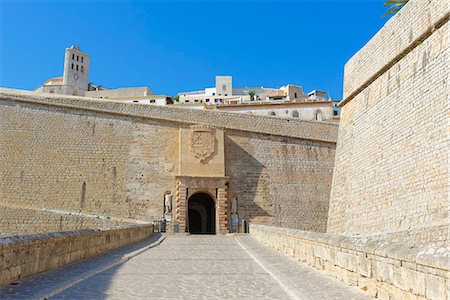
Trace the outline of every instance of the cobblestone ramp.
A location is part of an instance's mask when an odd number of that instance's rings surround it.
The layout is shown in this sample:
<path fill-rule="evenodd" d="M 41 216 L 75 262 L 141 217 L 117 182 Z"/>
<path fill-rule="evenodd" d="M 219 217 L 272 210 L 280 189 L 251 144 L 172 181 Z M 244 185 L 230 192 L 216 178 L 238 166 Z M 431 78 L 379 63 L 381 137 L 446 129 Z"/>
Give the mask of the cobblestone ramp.
<path fill-rule="evenodd" d="M 291 258 L 278 253 L 264 246 L 250 237 L 244 236 L 168 236 L 161 244 L 142 253 L 121 264 L 97 273 L 51 297 L 51 299 L 237 299 L 369 299 L 365 294 Z M 8 298 L 17 299 L 21 290 L 24 296 L 37 296 L 31 290 L 23 291 L 24 288 L 38 290 L 49 285 L 55 285 L 56 277 L 62 281 L 73 272 L 86 272 L 86 268 L 99 268 L 96 264 L 89 266 L 86 262 L 56 271 L 60 276 L 55 277 L 53 272 L 40 275 L 29 279 L 14 287 L 9 287 Z M 97 259 L 107 265 L 110 253 Z M 0 294 L 6 289 L 0 289 Z M 136 251 L 136 246 L 131 251 Z"/>

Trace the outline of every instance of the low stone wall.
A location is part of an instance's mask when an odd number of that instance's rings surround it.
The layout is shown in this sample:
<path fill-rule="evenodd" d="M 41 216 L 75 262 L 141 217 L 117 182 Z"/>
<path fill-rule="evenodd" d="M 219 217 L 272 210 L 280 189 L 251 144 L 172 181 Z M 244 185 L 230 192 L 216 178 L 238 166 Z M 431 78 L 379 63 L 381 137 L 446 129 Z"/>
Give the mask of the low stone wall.
<path fill-rule="evenodd" d="M 142 226 L 129 226 L 103 230 L 99 229 L 88 229 L 76 231 L 57 232 L 53 233 L 0 238 L 0 285 L 10 283 L 28 276 L 63 266 L 70 263 L 97 255 L 110 250 L 129 244 L 140 241 L 150 236 L 153 231 L 153 225 L 144 225 Z"/>
<path fill-rule="evenodd" d="M 77 230 L 95 228 L 112 228 L 120 226 L 134 224 L 127 220 L 118 220 L 99 216 L 85 215 L 75 213 L 71 214 L 66 212 L 62 212 L 56 213 L 52 211 L 47 211 L 43 209 L 34 209 L 4 206 L 0 204 L 0 238 L 19 235 L 28 235 L 40 233 L 45 233 L 61 231 Z"/>
<path fill-rule="evenodd" d="M 420 248 L 406 247 L 402 245 L 384 241 L 375 241 L 365 238 L 356 238 L 332 235 L 331 234 L 307 232 L 299 230 L 252 224 L 250 232 L 253 237 L 270 247 L 319 269 L 348 284 L 357 286 L 363 290 L 368 292 L 372 297 L 384 299 L 447 299 L 448 295 L 449 273 L 449 250 L 445 248 L 432 247 Z"/>

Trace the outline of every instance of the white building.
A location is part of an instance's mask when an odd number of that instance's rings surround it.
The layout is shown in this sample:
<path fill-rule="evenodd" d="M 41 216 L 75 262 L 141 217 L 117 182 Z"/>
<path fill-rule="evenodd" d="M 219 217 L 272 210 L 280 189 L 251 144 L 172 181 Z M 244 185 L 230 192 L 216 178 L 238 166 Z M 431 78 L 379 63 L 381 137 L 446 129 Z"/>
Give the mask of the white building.
<path fill-rule="evenodd" d="M 278 88 L 253 87 L 233 88 L 232 83 L 232 76 L 216 76 L 216 82 L 215 87 L 210 88 L 206 88 L 203 90 L 178 93 L 179 103 L 184 104 L 206 103 L 207 105 L 214 104 L 219 104 L 230 105 L 255 101 L 270 101 L 274 100 L 295 101 L 300 101 L 306 99 L 307 95 L 303 94 L 302 87 L 295 85 L 288 85 Z"/>
<path fill-rule="evenodd" d="M 49 79 L 40 87 L 34 91 L 71 95 L 81 95 L 83 96 L 89 87 L 89 83 L 90 55 L 83 53 L 77 45 L 73 45 L 69 48 L 66 48 L 65 53 L 64 67 L 63 76 Z"/>
<path fill-rule="evenodd" d="M 86 92 L 85 95 L 87 97 L 99 98 L 113 100 L 130 103 L 150 104 L 157 105 L 166 105 L 172 103 L 171 99 L 172 98 L 164 95 L 154 95 L 152 91 L 147 87 L 132 87 L 128 88 L 108 89 L 92 85 L 91 86 L 91 90 Z"/>
<path fill-rule="evenodd" d="M 54 93 L 58 94 L 75 95 L 114 100 L 124 102 L 161 105 L 172 104 L 171 97 L 163 95 L 153 95 L 153 92 L 147 87 L 135 87 L 112 89 L 96 85 L 89 82 L 90 56 L 86 53 L 82 52 L 78 46 L 74 45 L 65 50 L 64 70 L 63 77 L 57 77 L 49 79 L 40 87 L 34 91 L 39 92 Z"/>
<path fill-rule="evenodd" d="M 232 88 L 232 76 L 216 76 L 216 86 L 213 88 L 205 88 L 204 90 L 178 93 L 179 101 L 176 105 L 187 108 L 206 109 L 214 109 L 231 112 L 261 115 L 266 115 L 287 118 L 298 118 L 303 120 L 320 121 L 339 121 L 340 109 L 336 106 L 340 101 L 331 100 L 326 92 L 318 90 L 314 90 L 308 94 L 304 94 L 301 86 L 288 84 L 279 88 L 249 87 L 241 88 Z"/>

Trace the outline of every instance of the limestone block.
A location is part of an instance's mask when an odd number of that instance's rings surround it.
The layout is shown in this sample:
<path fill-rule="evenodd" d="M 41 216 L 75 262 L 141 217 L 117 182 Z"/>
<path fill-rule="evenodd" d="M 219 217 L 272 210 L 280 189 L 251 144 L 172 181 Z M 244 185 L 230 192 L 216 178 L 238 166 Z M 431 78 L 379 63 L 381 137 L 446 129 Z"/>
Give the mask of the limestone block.
<path fill-rule="evenodd" d="M 411 292 L 416 295 L 425 296 L 426 292 L 425 275 L 417 271 L 411 269 L 398 267 L 394 267 L 394 271 L 393 284 L 397 287 L 405 291 Z"/>
<path fill-rule="evenodd" d="M 378 261 L 372 260 L 372 271 L 373 277 L 380 281 L 387 283 L 392 283 L 394 279 L 394 266 L 384 261 Z"/>
<path fill-rule="evenodd" d="M 447 299 L 448 295 L 448 291 L 449 283 L 447 278 L 447 280 L 439 276 L 437 276 L 429 274 L 425 274 L 426 293 L 426 297 L 430 299 Z"/>

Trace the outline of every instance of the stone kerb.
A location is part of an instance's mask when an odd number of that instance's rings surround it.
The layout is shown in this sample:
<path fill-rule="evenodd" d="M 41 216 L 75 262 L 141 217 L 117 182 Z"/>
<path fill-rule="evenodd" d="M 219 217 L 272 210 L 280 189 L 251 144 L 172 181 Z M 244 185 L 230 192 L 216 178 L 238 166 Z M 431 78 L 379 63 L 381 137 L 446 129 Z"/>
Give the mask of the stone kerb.
<path fill-rule="evenodd" d="M 388 70 L 394 64 L 415 47 L 421 43 L 437 29 L 448 21 L 449 15 L 449 1 L 411 0 L 401 11 L 391 18 L 377 34 L 345 64 L 344 93 L 344 101 L 339 105 L 343 105 L 361 91 L 364 87 L 378 76 Z"/>
<path fill-rule="evenodd" d="M 153 231 L 153 225 L 131 225 L 108 229 L 88 229 L 72 231 L 38 234 L 0 238 L 0 285 L 7 284 L 19 279 L 56 268 L 80 260 L 91 257 L 122 246 L 143 240 L 151 235 Z"/>
<path fill-rule="evenodd" d="M 188 125 L 197 124 L 211 125 L 220 128 L 260 133 L 333 143 L 337 142 L 338 125 L 334 123 L 307 121 L 266 116 L 248 115 L 227 112 L 195 109 L 189 109 L 177 107 L 157 106 L 132 103 L 121 103 L 113 100 L 39 93 L 4 88 L 0 88 L 0 102 L 9 103 L 19 105 L 43 106 L 48 108 L 82 112 L 87 113 L 97 113 L 123 117 L 158 120 L 166 122 L 174 122 Z"/>
<path fill-rule="evenodd" d="M 445 248 L 412 248 L 397 244 L 384 241 L 372 241 L 368 238 L 356 238 L 331 235 L 332 234 L 307 232 L 299 230 L 252 224 L 250 231 L 251 235 L 271 248 L 293 257 L 329 274 L 338 279 L 352 285 L 357 286 L 374 297 L 386 299 L 410 299 L 420 297 L 428 299 L 447 299 L 448 295 L 447 287 L 449 283 L 449 250 Z"/>

